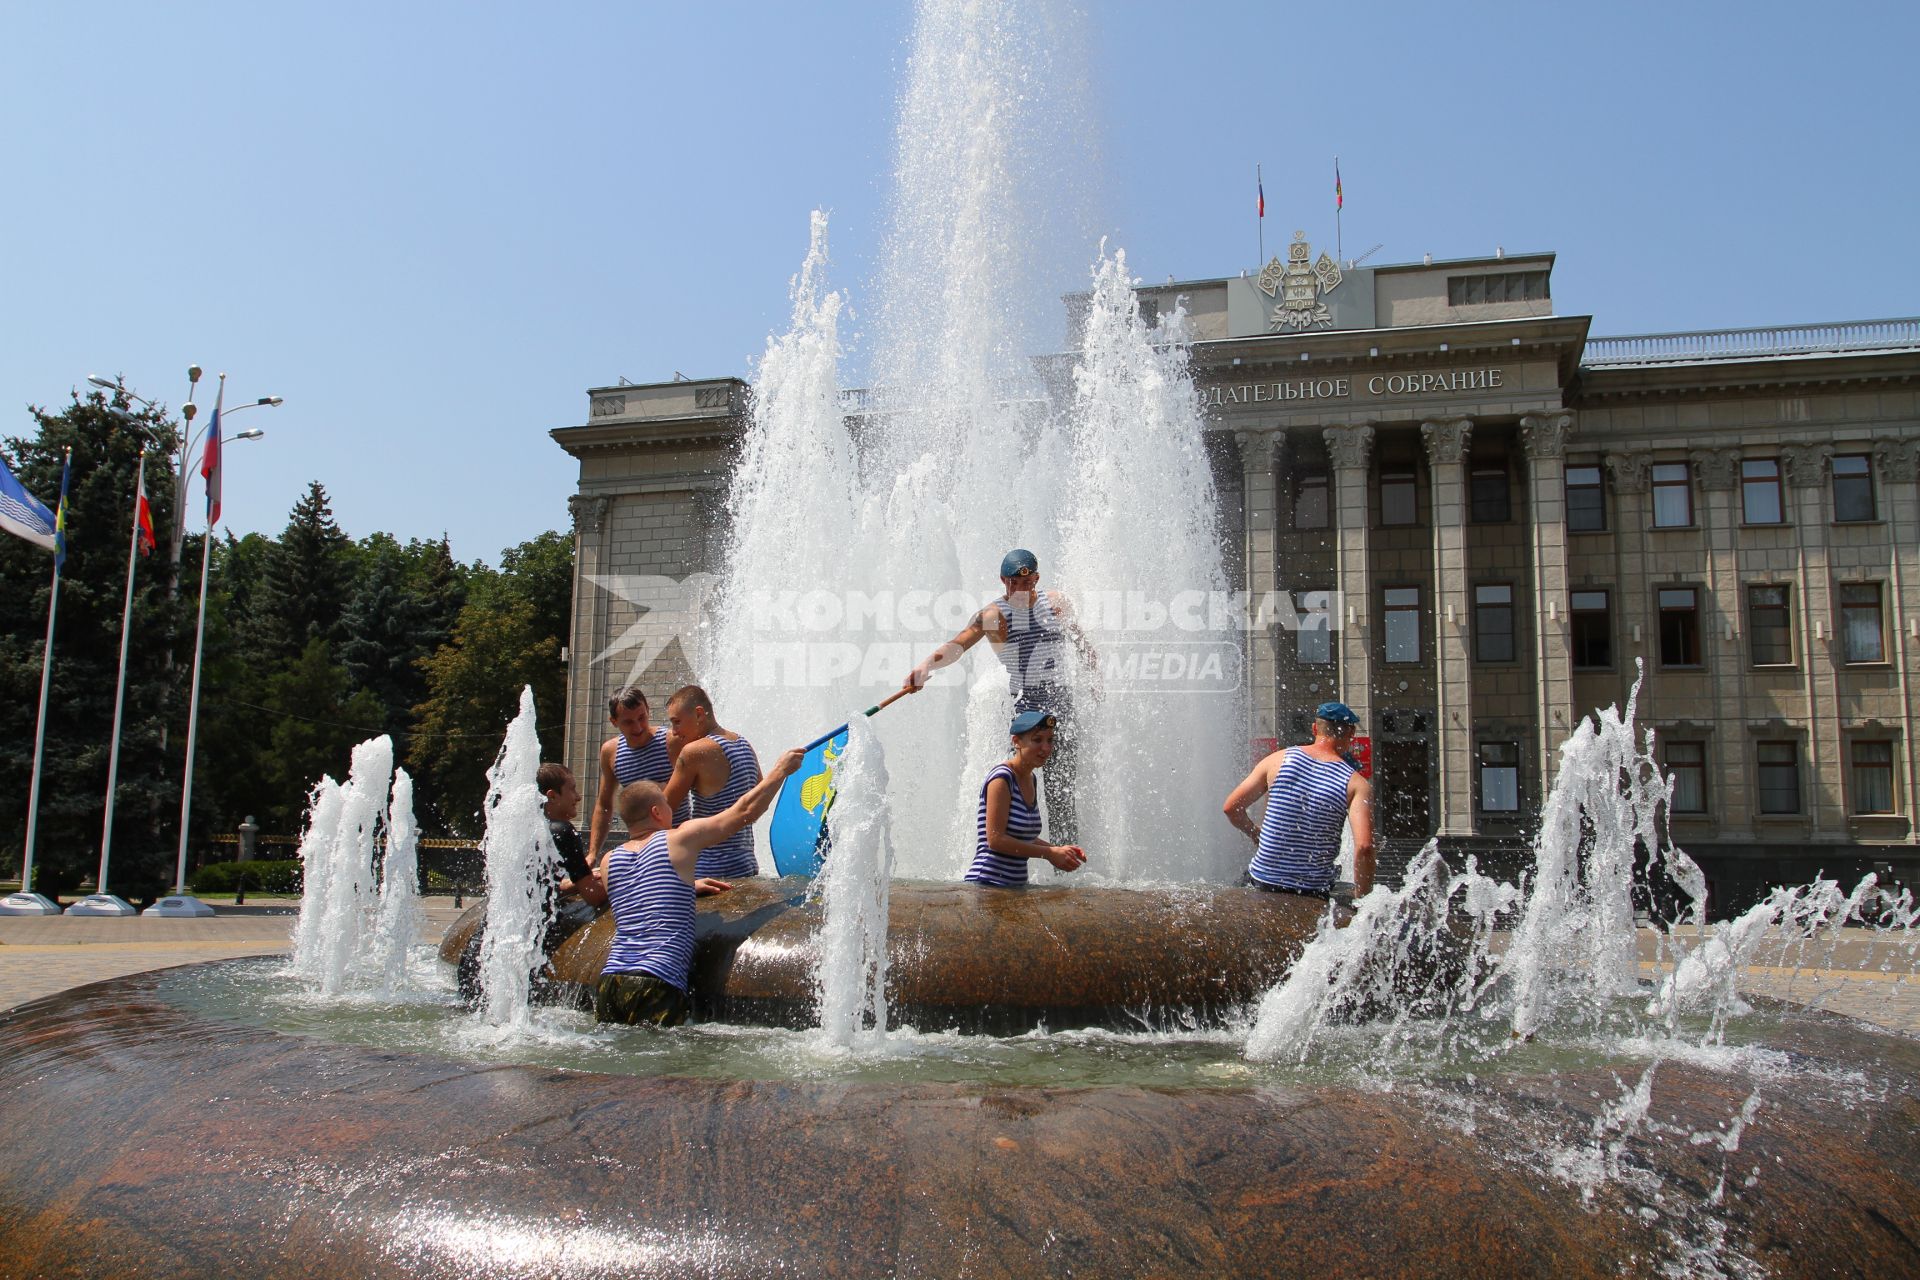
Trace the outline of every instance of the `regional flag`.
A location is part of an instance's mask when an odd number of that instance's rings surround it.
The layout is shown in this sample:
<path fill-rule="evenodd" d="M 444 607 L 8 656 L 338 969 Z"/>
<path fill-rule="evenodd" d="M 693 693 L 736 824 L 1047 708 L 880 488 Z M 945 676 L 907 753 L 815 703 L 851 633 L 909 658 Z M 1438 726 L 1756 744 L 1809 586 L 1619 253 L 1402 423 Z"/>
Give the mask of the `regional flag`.
<path fill-rule="evenodd" d="M 1343 208 L 1343 191 L 1338 162 L 1336 159 L 1336 184 L 1335 188 L 1336 198 L 1336 210 L 1337 212 Z"/>
<path fill-rule="evenodd" d="M 141 554 L 148 554 L 155 550 L 157 546 L 150 503 L 144 489 L 144 459 L 142 459 L 140 476 L 137 482 L 135 516 L 137 543 Z"/>
<path fill-rule="evenodd" d="M 0 458 L 0 528 L 49 550 L 56 550 L 55 517 L 46 507 L 23 488 L 4 460 Z"/>
<path fill-rule="evenodd" d="M 1264 196 L 1263 183 L 1257 176 L 1257 216 L 1264 219 Z"/>
<path fill-rule="evenodd" d="M 207 524 L 209 531 L 218 520 L 221 508 L 221 415 L 224 393 L 224 375 L 206 437 L 200 470 L 205 481 L 207 505 Z"/>
<path fill-rule="evenodd" d="M 54 544 L 56 573 L 63 566 L 66 553 L 66 530 L 67 506 L 71 461 L 71 452 L 69 448 L 64 459 L 60 495 L 54 518 Z"/>

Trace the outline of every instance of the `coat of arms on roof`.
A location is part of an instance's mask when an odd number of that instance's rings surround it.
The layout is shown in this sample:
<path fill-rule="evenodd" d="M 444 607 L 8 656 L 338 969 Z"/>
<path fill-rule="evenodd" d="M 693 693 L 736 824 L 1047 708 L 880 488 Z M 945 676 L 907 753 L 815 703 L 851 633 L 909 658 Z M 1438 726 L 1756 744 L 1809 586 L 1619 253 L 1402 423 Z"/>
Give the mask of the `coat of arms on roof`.
<path fill-rule="evenodd" d="M 1303 231 L 1296 231 L 1284 264 L 1277 255 L 1263 269 L 1256 280 L 1257 287 L 1268 296 L 1279 298 L 1270 318 L 1269 331 L 1278 332 L 1333 328 L 1333 318 L 1323 299 L 1342 283 L 1343 276 L 1339 266 L 1324 250 L 1317 261 L 1311 261 L 1311 250 Z"/>

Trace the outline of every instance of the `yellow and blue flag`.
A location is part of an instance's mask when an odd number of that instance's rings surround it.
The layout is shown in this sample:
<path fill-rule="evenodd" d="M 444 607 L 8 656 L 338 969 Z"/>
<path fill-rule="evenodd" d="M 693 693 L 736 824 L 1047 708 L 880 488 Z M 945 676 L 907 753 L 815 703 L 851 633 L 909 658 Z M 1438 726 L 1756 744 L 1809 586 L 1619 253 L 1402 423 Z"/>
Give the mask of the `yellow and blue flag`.
<path fill-rule="evenodd" d="M 805 751 L 800 768 L 782 784 L 768 827 L 770 847 L 779 876 L 814 875 L 827 851 L 826 818 L 834 797 L 834 776 L 849 741 L 848 726 L 844 726 L 811 744 Z"/>
<path fill-rule="evenodd" d="M 60 494 L 54 518 L 54 544 L 56 573 L 63 566 L 66 553 L 66 528 L 69 481 L 71 465 L 71 451 L 68 450 L 64 459 Z"/>

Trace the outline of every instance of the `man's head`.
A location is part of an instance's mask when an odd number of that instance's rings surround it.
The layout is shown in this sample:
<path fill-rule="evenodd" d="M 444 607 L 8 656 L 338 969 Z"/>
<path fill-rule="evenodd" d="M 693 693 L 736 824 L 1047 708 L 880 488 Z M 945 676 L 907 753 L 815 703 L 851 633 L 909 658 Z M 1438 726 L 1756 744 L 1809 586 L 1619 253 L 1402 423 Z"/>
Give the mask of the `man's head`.
<path fill-rule="evenodd" d="M 664 791 L 657 783 L 643 779 L 628 784 L 619 791 L 616 802 L 621 818 L 631 837 L 638 838 L 672 826 L 672 813 L 667 804 Z"/>
<path fill-rule="evenodd" d="M 1316 738 L 1323 738 L 1342 746 L 1346 745 L 1356 733 L 1359 725 L 1358 716 L 1345 703 L 1337 701 L 1327 701 L 1318 706 L 1315 713 L 1314 730 Z"/>
<path fill-rule="evenodd" d="M 574 774 L 563 763 L 545 762 L 540 765 L 536 774 L 536 786 L 546 799 L 544 813 L 548 819 L 556 821 L 571 821 L 578 813 L 581 797 Z"/>
<path fill-rule="evenodd" d="M 636 747 L 643 746 L 653 733 L 649 717 L 649 704 L 645 695 L 638 686 L 629 686 L 620 690 L 609 698 L 609 718 L 615 729 L 625 737 L 630 745 Z"/>
<path fill-rule="evenodd" d="M 1000 577 L 1009 590 L 1029 590 L 1036 584 L 1038 576 L 1037 557 L 1030 551 L 1019 547 L 1005 554 L 1000 566 Z"/>
<path fill-rule="evenodd" d="M 689 685 L 677 690 L 669 699 L 667 705 L 667 718 L 669 727 L 680 743 L 687 743 L 710 734 L 716 728 L 711 699 L 701 687 Z"/>

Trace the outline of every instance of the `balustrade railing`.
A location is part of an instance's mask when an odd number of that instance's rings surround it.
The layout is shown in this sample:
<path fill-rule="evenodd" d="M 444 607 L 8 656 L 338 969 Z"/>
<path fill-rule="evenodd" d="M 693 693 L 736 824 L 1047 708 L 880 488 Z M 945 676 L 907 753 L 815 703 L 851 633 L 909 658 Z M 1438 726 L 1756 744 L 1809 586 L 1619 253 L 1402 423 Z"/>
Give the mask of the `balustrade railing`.
<path fill-rule="evenodd" d="M 1754 359 L 1781 356 L 1895 350 L 1920 348 L 1920 317 L 1589 338 L 1581 362 L 1588 367 Z"/>

